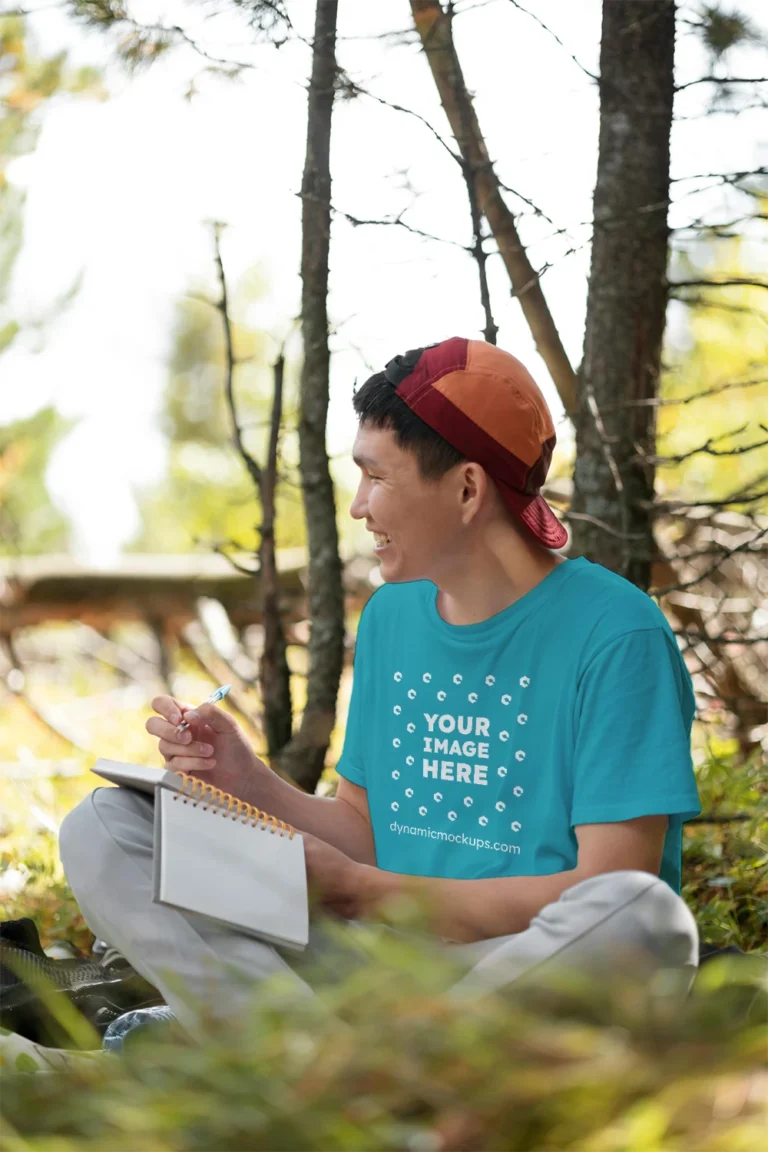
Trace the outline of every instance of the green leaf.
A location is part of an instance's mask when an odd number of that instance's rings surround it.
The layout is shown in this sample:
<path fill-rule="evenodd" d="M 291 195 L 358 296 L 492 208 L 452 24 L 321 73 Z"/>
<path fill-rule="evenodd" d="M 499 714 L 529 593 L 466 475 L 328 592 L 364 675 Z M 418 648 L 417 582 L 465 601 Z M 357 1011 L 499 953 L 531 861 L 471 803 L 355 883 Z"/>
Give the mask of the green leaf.
<path fill-rule="evenodd" d="M 20 1053 L 15 1060 L 15 1069 L 20 1072 L 33 1073 L 40 1071 L 40 1067 L 33 1058 L 26 1053 Z"/>
<path fill-rule="evenodd" d="M 9 347 L 19 331 L 19 324 L 15 321 L 10 321 L 0 327 L 0 354 Z"/>

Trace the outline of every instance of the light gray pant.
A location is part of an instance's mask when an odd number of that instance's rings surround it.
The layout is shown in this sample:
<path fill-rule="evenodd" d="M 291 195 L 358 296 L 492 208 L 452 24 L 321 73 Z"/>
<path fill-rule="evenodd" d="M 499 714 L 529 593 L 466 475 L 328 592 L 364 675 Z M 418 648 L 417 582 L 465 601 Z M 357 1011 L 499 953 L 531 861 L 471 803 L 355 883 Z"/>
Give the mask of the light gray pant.
<path fill-rule="evenodd" d="M 217 1015 L 237 1015 L 254 983 L 281 972 L 295 987 L 296 996 L 312 996 L 311 989 L 299 973 L 327 947 L 319 930 L 313 929 L 307 954 L 299 958 L 210 920 L 153 903 L 153 805 L 150 798 L 124 788 L 98 788 L 67 816 L 61 828 L 60 851 L 67 878 L 90 929 L 125 955 L 137 971 L 159 989 L 178 1018 L 192 1025 L 190 1010 L 178 988 L 186 988 L 189 999 L 198 999 Z M 663 970 L 667 987 L 673 987 L 675 998 L 686 995 L 697 969 L 698 933 L 690 910 L 666 883 L 646 872 L 617 870 L 575 884 L 533 918 L 527 931 L 472 944 L 448 944 L 444 946 L 460 970 L 451 994 L 464 997 L 498 989 L 552 965 L 616 973 L 623 965 L 649 976 Z"/>

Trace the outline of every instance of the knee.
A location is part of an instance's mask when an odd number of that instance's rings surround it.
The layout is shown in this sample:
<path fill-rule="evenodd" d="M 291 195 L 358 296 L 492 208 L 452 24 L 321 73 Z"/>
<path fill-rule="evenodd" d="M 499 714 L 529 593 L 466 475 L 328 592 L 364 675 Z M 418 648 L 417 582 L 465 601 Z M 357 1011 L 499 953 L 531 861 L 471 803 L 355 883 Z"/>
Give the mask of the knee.
<path fill-rule="evenodd" d="M 633 870 L 605 873 L 588 879 L 582 885 L 590 887 L 590 894 L 621 924 L 622 934 L 643 947 L 660 963 L 669 967 L 696 967 L 698 960 L 698 933 L 695 920 L 690 910 L 682 899 L 667 883 L 651 873 Z"/>
<path fill-rule="evenodd" d="M 59 833 L 59 854 L 70 886 L 74 887 L 73 880 L 81 874 L 83 864 L 89 870 L 98 871 L 98 849 L 102 819 L 100 811 L 102 807 L 100 796 L 108 789 L 100 788 L 89 794 L 74 808 L 69 812 L 62 822 Z"/>
<path fill-rule="evenodd" d="M 146 799 L 126 789 L 102 787 L 91 792 L 66 816 L 61 825 L 59 835 L 59 852 L 66 876 L 73 890 L 99 875 L 107 853 L 112 850 L 115 838 L 120 838 L 120 830 L 133 821 L 146 819 L 146 812 L 141 811 Z"/>
<path fill-rule="evenodd" d="M 565 895 L 583 892 L 605 903 L 623 906 L 639 899 L 666 900 L 666 893 L 675 898 L 675 894 L 668 885 L 655 874 L 638 870 L 618 870 L 603 873 L 590 877 L 567 890 Z"/>
<path fill-rule="evenodd" d="M 59 832 L 59 849 L 61 858 L 66 870 L 68 861 L 71 856 L 77 854 L 79 848 L 93 839 L 93 826 L 96 818 L 96 814 L 93 802 L 94 792 L 87 796 L 74 808 L 68 813 L 61 824 Z"/>

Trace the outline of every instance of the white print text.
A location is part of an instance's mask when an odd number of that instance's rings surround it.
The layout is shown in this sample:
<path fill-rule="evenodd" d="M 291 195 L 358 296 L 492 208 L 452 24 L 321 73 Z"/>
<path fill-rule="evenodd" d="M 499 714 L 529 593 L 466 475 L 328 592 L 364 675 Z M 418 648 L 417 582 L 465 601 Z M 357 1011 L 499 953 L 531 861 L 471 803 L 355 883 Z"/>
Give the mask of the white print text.
<path fill-rule="evenodd" d="M 447 760 L 429 760 L 425 757 L 423 761 L 423 776 L 448 781 L 455 781 L 461 783 L 473 783 L 479 785 L 487 785 L 487 777 L 488 766 L 479 764 L 473 766 L 468 763 L 458 762 Z"/>
<path fill-rule="evenodd" d="M 468 836 L 464 833 L 449 833 L 444 831 L 427 828 L 401 825 L 397 822 L 392 822 L 389 829 L 399 835 L 410 835 L 469 846 L 479 850 L 486 850 L 510 854 L 519 855 L 521 851 L 520 846 L 496 841 L 492 842 L 478 837 Z"/>
<path fill-rule="evenodd" d="M 424 712 L 424 717 L 431 735 L 423 737 L 423 752 L 436 753 L 468 759 L 433 759 L 423 758 L 423 777 L 476 785 L 487 786 L 487 764 L 468 763 L 469 759 L 489 760 L 489 742 L 472 739 L 449 739 L 450 734 L 456 732 L 462 736 L 490 737 L 490 720 L 486 717 L 469 715 L 431 714 Z M 437 732 L 446 734 L 442 738 Z"/>
<path fill-rule="evenodd" d="M 438 714 L 430 715 L 424 712 L 424 717 L 427 722 L 429 731 L 434 732 L 436 722 L 439 730 L 444 733 L 450 733 L 456 730 L 463 735 L 489 736 L 489 719 L 484 717 L 463 716 L 455 717 L 449 714 Z"/>
<path fill-rule="evenodd" d="M 489 744 L 485 742 L 477 743 L 471 740 L 461 742 L 457 740 L 450 741 L 446 739 L 434 738 L 427 736 L 424 740 L 424 751 L 438 753 L 442 752 L 451 755 L 459 755 L 489 759 Z"/>

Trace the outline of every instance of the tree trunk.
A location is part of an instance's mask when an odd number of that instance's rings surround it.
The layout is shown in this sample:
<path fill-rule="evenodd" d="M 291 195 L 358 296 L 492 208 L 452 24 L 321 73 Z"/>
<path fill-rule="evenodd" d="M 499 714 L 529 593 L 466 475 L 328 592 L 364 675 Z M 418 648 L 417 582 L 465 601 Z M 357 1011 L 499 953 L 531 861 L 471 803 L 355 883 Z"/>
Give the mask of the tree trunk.
<path fill-rule="evenodd" d="M 289 665 L 287 659 L 285 632 L 281 612 L 280 590 L 275 543 L 275 503 L 277 483 L 280 429 L 282 416 L 284 369 L 284 358 L 282 350 L 273 369 L 274 386 L 267 462 L 262 474 L 261 491 L 262 517 L 259 552 L 264 640 L 259 670 L 259 680 L 264 712 L 263 724 L 269 758 L 278 760 L 281 752 L 291 739 L 293 722 Z"/>
<path fill-rule="evenodd" d="M 309 89 L 306 157 L 302 185 L 302 325 L 304 356 L 300 388 L 300 466 L 309 550 L 309 598 L 311 625 L 307 695 L 300 728 L 279 758 L 281 766 L 301 786 L 313 792 L 322 772 L 335 717 L 337 695 L 343 663 L 344 603 L 334 492 L 325 441 L 329 388 L 329 362 L 327 300 L 331 186 L 329 154 L 336 65 L 335 55 L 337 0 L 317 0 L 311 77 Z"/>
<path fill-rule="evenodd" d="M 518 234 L 513 215 L 503 198 L 501 188 L 490 158 L 463 75 L 454 44 L 450 14 L 445 12 L 439 0 L 410 0 L 413 18 L 437 87 L 441 102 L 460 151 L 467 181 L 474 180 L 476 208 L 484 215 L 495 238 L 512 286 L 513 295 L 517 296 L 538 351 L 545 363 L 566 411 L 571 414 L 576 410 L 576 378 L 544 296 L 538 275 L 532 266 Z"/>
<path fill-rule="evenodd" d="M 594 228 L 584 347 L 576 422 L 576 457 L 572 511 L 573 555 L 584 554 L 648 590 L 654 542 L 648 505 L 653 499 L 655 469 L 643 457 L 654 454 L 655 407 L 636 403 L 657 395 L 667 298 L 666 277 L 668 235 L 669 155 L 674 85 L 675 0 L 604 0 L 600 69 L 601 101 L 598 168 L 594 199 Z"/>

